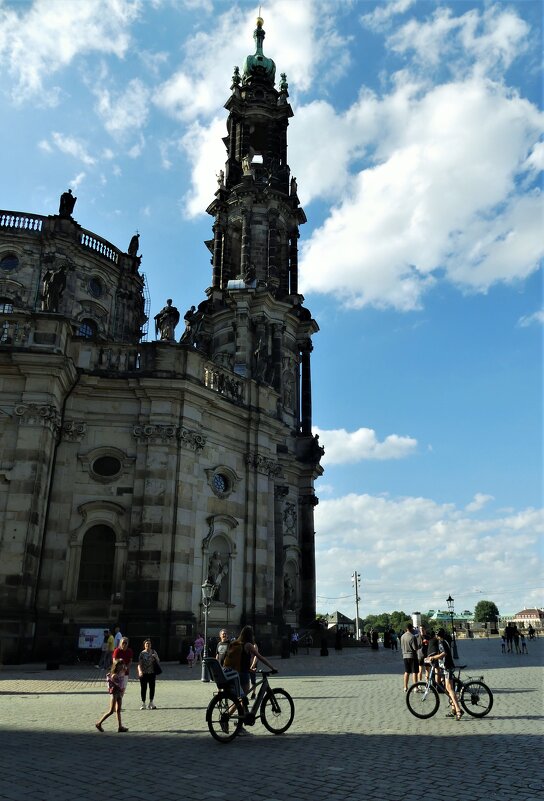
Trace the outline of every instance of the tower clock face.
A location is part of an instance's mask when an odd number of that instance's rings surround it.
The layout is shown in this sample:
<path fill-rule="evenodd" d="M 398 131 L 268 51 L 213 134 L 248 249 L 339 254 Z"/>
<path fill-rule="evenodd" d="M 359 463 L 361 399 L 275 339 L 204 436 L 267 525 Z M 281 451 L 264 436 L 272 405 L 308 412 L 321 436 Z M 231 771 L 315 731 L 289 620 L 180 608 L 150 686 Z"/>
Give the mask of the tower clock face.
<path fill-rule="evenodd" d="M 213 477 L 213 486 L 216 492 L 220 493 L 224 493 L 228 490 L 228 485 L 226 477 L 220 473 L 216 473 Z"/>

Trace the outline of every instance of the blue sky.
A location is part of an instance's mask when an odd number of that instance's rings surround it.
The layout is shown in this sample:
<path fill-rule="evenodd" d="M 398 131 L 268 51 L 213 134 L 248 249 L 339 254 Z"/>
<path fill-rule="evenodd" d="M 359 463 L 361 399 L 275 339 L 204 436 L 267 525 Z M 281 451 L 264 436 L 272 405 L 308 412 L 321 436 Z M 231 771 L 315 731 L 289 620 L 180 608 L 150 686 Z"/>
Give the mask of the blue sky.
<path fill-rule="evenodd" d="M 321 330 L 313 340 L 314 426 L 326 451 L 316 511 L 318 610 L 355 614 L 350 577 L 355 568 L 362 574 L 361 612 L 443 608 L 450 593 L 459 609 L 472 609 L 479 599 L 493 599 L 504 613 L 544 603 L 542 560 L 542 283 L 543 223 L 542 0 L 511 3 L 337 0 L 271 0 L 261 6 L 266 34 L 264 50 L 287 75 L 294 115 L 289 128 L 289 160 L 309 222 L 300 229 L 301 288 Z M 203 299 L 212 271 L 203 241 L 211 236 L 211 218 L 205 214 L 225 159 L 223 142 L 232 71 L 252 50 L 257 4 L 216 0 L 0 0 L 1 208 L 45 214 L 58 212 L 58 195 L 70 185 L 78 198 L 74 216 L 83 226 L 124 249 L 137 229 L 154 315 L 170 296 L 182 311 Z"/>

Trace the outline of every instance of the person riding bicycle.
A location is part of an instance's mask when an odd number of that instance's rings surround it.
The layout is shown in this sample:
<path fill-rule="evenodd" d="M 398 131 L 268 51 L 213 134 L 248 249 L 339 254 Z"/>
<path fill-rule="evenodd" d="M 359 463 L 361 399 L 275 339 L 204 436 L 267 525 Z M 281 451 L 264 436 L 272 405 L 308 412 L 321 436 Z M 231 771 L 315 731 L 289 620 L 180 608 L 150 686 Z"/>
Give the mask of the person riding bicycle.
<path fill-rule="evenodd" d="M 446 638 L 446 631 L 441 627 L 436 633 L 439 651 L 435 654 L 427 655 L 427 660 L 432 663 L 437 663 L 441 670 L 446 691 L 450 699 L 454 711 L 453 716 L 459 721 L 464 713 L 461 709 L 453 685 L 453 675 L 454 663 L 449 644 Z"/>
<path fill-rule="evenodd" d="M 243 644 L 240 671 L 240 680 L 243 692 L 246 696 L 249 692 L 251 683 L 250 672 L 250 667 L 255 660 L 261 661 L 271 670 L 277 674 L 277 669 L 263 656 L 259 652 L 254 640 L 254 635 L 252 627 L 246 625 L 241 631 L 238 640 Z"/>

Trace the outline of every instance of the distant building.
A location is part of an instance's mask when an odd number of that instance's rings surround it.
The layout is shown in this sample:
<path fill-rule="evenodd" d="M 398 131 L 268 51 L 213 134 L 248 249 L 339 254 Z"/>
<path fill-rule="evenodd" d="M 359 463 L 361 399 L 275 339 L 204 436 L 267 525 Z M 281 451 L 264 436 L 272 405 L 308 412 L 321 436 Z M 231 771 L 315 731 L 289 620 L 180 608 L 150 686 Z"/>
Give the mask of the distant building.
<path fill-rule="evenodd" d="M 213 237 L 206 243 L 211 257 L 211 283 L 202 302 L 185 313 L 182 331 L 176 331 L 181 316 L 170 299 L 155 318 L 155 341 L 142 341 L 147 316 L 137 234 L 125 252 L 78 224 L 72 215 L 76 198 L 65 192 L 55 215 L 0 210 L 0 635 L 4 662 L 65 655 L 75 648 L 81 628 L 99 631 L 116 623 L 135 641 L 151 635 L 162 657 L 177 657 L 182 642 L 203 626 L 201 586 L 208 578 L 216 587 L 209 620 L 212 626 L 255 624 L 261 641 L 273 648 L 286 625 L 299 627 L 315 620 L 314 480 L 321 474 L 322 449 L 312 432 L 311 349 L 318 327 L 298 290 L 298 228 L 306 219 L 287 160 L 287 128 L 292 113 L 285 74 L 275 89 L 275 63 L 262 54 L 264 32 L 260 18 L 255 31 L 256 53 L 247 58 L 242 72 L 235 68 L 227 107 L 226 164 L 208 212 L 213 217 Z"/>
<path fill-rule="evenodd" d="M 512 622 L 525 627 L 531 625 L 535 628 L 544 628 L 544 609 L 528 608 L 529 609 L 524 609 L 514 615 L 504 617 L 504 622 Z"/>
<path fill-rule="evenodd" d="M 334 612 L 334 613 L 327 615 L 327 628 L 345 632 L 349 634 L 355 634 L 355 619 L 351 619 L 338 611 Z"/>

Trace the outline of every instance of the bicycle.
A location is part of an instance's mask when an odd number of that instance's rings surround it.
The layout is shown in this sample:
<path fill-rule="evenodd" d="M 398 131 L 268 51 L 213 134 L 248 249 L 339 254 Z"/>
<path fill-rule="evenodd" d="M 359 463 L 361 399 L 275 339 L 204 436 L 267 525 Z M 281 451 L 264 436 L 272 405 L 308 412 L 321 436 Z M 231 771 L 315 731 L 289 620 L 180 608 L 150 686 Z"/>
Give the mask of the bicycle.
<path fill-rule="evenodd" d="M 213 658 L 205 658 L 205 664 L 218 689 L 208 706 L 206 713 L 206 720 L 210 733 L 218 742 L 225 743 L 232 741 L 239 733 L 243 726 L 253 726 L 259 717 L 264 726 L 275 735 L 283 734 L 291 725 L 295 714 L 295 706 L 292 698 L 283 688 L 271 688 L 267 677 L 278 671 L 263 670 L 257 671 L 262 675 L 262 679 L 256 686 L 258 690 L 256 698 L 250 708 L 247 698 L 241 699 L 233 688 L 232 683 L 228 681 L 218 661 Z"/>
<path fill-rule="evenodd" d="M 490 689 L 483 681 L 483 676 L 477 677 L 471 677 L 466 681 L 461 681 L 460 672 L 467 667 L 463 665 L 456 668 L 457 672 L 452 679 L 453 688 L 458 695 L 460 703 L 464 711 L 474 717 L 482 718 L 491 711 L 493 704 L 493 695 Z M 410 712 L 415 716 L 421 719 L 427 719 L 431 717 L 437 712 L 440 702 L 440 694 L 447 695 L 444 685 L 435 679 L 436 667 L 433 663 L 430 669 L 427 681 L 414 683 L 406 694 L 406 703 Z"/>

